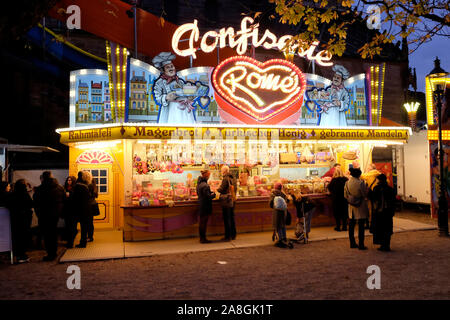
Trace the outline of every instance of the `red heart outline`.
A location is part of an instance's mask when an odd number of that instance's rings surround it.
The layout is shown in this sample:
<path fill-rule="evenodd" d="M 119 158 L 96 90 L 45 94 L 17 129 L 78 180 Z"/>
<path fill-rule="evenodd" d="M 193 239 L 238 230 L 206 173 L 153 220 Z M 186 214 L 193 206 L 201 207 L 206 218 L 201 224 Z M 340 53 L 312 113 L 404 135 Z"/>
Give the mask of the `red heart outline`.
<path fill-rule="evenodd" d="M 304 93 L 306 89 L 306 78 L 299 68 L 294 64 L 286 60 L 278 59 L 272 59 L 262 63 L 250 57 L 244 56 L 234 56 L 223 61 L 214 69 L 211 75 L 211 80 L 216 101 L 222 110 L 230 114 L 241 121 L 248 124 L 277 124 L 288 118 L 300 110 L 303 100 Z M 234 64 L 241 61 L 249 63 L 261 69 L 266 69 L 273 65 L 280 65 L 288 68 L 298 75 L 300 91 L 287 101 L 287 102 L 277 106 L 272 107 L 274 110 L 263 116 L 258 116 L 247 106 L 243 103 L 241 103 L 220 87 L 217 77 L 220 71 L 230 64 Z M 274 103 L 281 100 L 275 100 Z"/>

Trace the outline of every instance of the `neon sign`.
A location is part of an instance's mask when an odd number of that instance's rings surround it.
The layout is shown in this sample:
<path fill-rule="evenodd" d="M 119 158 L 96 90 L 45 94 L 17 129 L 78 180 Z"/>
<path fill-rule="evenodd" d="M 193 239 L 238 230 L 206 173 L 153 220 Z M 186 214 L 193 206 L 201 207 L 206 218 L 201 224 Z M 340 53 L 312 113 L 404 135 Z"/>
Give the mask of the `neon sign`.
<path fill-rule="evenodd" d="M 232 48 L 236 48 L 238 55 L 243 55 L 247 50 L 251 39 L 251 44 L 255 47 L 263 46 L 266 49 L 274 49 L 283 50 L 287 42 L 294 36 L 290 35 L 284 35 L 278 39 L 275 34 L 266 29 L 262 37 L 259 37 L 259 24 L 250 27 L 254 21 L 251 17 L 244 17 L 241 22 L 241 30 L 236 32 L 232 27 L 223 28 L 218 31 L 208 31 L 202 36 L 199 49 L 207 53 L 214 51 L 218 47 L 223 48 L 228 45 Z M 172 48 L 177 55 L 184 56 L 191 56 L 195 59 L 196 57 L 197 43 L 200 37 L 198 25 L 198 21 L 196 20 L 192 23 L 184 24 L 177 28 L 172 37 Z M 317 63 L 322 66 L 330 66 L 334 64 L 330 62 L 332 55 L 328 51 L 324 50 L 314 53 L 319 43 L 317 40 L 306 50 L 303 50 L 297 45 L 292 46 L 291 50 L 299 49 L 298 56 L 306 58 Z M 180 42 L 186 33 L 189 37 L 188 48 L 182 49 L 179 48 Z"/>
<path fill-rule="evenodd" d="M 212 83 L 215 90 L 215 98 L 222 110 L 233 117 L 247 124 L 277 124 L 299 112 L 306 87 L 306 78 L 297 66 L 287 60 L 275 59 L 261 63 L 249 57 L 237 56 L 225 60 L 215 68 L 212 74 Z"/>

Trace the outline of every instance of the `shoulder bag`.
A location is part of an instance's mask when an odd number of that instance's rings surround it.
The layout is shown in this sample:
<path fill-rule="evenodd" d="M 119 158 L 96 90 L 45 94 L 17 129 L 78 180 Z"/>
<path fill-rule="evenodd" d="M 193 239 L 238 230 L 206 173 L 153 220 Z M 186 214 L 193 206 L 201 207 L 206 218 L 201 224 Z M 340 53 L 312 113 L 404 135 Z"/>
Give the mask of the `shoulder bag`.
<path fill-rule="evenodd" d="M 347 202 L 351 205 L 355 207 L 360 207 L 362 203 L 362 199 L 361 197 L 357 197 L 352 195 L 351 194 L 348 188 L 348 184 L 346 184 L 345 187 L 347 190 L 348 195 Z"/>
<path fill-rule="evenodd" d="M 232 182 L 228 177 L 228 182 L 229 184 L 228 189 L 228 193 L 224 194 L 220 194 L 219 199 L 222 206 L 225 207 L 231 208 L 234 206 L 234 202 L 233 197 L 234 199 L 234 195 L 233 191 L 234 187 L 232 184 Z"/>

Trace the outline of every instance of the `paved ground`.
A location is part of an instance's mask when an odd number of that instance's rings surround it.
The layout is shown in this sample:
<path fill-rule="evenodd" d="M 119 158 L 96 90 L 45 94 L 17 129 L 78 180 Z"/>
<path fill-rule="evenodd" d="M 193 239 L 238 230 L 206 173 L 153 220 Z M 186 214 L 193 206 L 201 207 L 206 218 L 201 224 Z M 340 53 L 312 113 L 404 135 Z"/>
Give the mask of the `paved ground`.
<path fill-rule="evenodd" d="M 121 231 L 116 230 L 114 231 L 97 231 L 94 236 L 96 241 L 88 244 L 86 248 L 77 248 L 69 249 L 60 257 L 59 261 L 63 263 L 111 259 L 143 257 L 180 253 L 190 253 L 204 251 L 211 251 L 251 247 L 272 245 L 272 232 L 263 232 L 241 233 L 235 240 L 228 242 L 219 241 L 222 235 L 208 236 L 212 243 L 206 245 L 199 243 L 198 237 L 178 239 L 172 239 L 134 242 L 123 242 L 123 236 Z M 409 219 L 394 217 L 393 226 L 394 233 L 400 232 L 436 229 L 434 225 L 419 222 Z M 348 232 L 336 232 L 332 226 L 326 227 L 317 227 L 310 233 L 309 242 L 348 238 Z M 286 230 L 289 237 L 294 236 L 294 228 Z M 367 236 L 371 235 L 369 230 L 365 230 Z"/>
<path fill-rule="evenodd" d="M 437 237 L 437 230 L 398 233 L 394 235 L 392 243 L 393 251 L 388 253 L 379 252 L 370 242 L 371 238 L 367 239 L 368 251 L 350 250 L 347 239 L 313 242 L 306 245 L 297 245 L 293 250 L 281 249 L 271 246 L 166 255 L 151 257 L 76 263 L 81 269 L 82 290 L 67 290 L 66 285 L 68 264 L 40 262 L 11 266 L 4 262 L 0 263 L 0 299 L 245 299 L 450 299 L 450 239 Z M 381 270 L 381 290 L 367 290 L 366 282 L 369 275 L 365 271 L 369 265 L 378 265 Z"/>

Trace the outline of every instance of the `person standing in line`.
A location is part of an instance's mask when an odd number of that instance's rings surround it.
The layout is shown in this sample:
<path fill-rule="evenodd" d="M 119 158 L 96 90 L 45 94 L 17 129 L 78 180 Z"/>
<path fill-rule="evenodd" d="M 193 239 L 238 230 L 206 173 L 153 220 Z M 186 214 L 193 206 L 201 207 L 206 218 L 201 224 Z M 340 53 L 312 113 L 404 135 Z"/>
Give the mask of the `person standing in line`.
<path fill-rule="evenodd" d="M 0 184 L 0 207 L 3 207 L 8 208 L 9 206 L 11 194 L 11 187 L 9 183 L 4 181 L 1 181 Z"/>
<path fill-rule="evenodd" d="M 13 247 L 13 251 L 16 257 L 18 263 L 24 263 L 29 261 L 29 258 L 26 253 L 27 248 L 30 241 L 33 202 L 27 190 L 27 182 L 23 179 L 18 179 L 15 184 L 11 196 L 9 209 L 11 216 L 11 220 Z"/>
<path fill-rule="evenodd" d="M 200 243 L 210 243 L 211 241 L 206 238 L 207 223 L 210 215 L 212 214 L 212 200 L 216 197 L 215 193 L 211 191 L 210 187 L 207 182 L 210 176 L 210 170 L 202 170 L 197 182 L 197 191 L 199 206 L 199 231 Z"/>
<path fill-rule="evenodd" d="M 341 231 L 341 224 L 342 226 L 342 231 L 347 231 L 348 204 L 346 199 L 344 196 L 344 190 L 345 184 L 348 180 L 344 175 L 340 167 L 337 167 L 334 172 L 333 177 L 327 187 L 330 192 L 332 200 L 333 213 L 336 221 L 336 226 L 334 229 L 339 232 Z"/>
<path fill-rule="evenodd" d="M 98 198 L 98 189 L 96 184 L 92 177 L 92 174 L 88 171 L 83 171 L 83 179 L 87 182 L 89 191 L 89 197 L 90 195 L 89 201 L 91 209 L 91 213 L 88 218 L 88 233 L 87 237 L 88 237 L 87 241 L 89 242 L 93 242 L 94 227 L 93 218 L 96 213 L 94 208 L 97 207 L 98 209 L 98 205 L 96 202 L 96 198 Z"/>
<path fill-rule="evenodd" d="M 222 177 L 222 181 L 221 185 L 217 190 L 220 194 L 220 200 L 222 208 L 223 218 L 224 222 L 225 234 L 222 240 L 227 241 L 234 240 L 236 237 L 236 230 L 234 212 L 235 203 L 237 188 L 237 182 L 236 180 L 229 171 L 229 167 L 224 165 L 221 169 Z"/>
<path fill-rule="evenodd" d="M 346 183 L 344 189 L 344 196 L 348 202 L 349 228 L 350 248 L 357 248 L 360 250 L 368 250 L 364 245 L 364 237 L 365 227 L 364 229 L 365 220 L 368 216 L 367 198 L 369 189 L 365 182 L 360 179 L 361 173 L 361 169 L 350 168 L 351 177 Z M 357 221 L 358 225 L 358 235 L 359 245 L 357 245 L 354 236 L 354 228 Z"/>
<path fill-rule="evenodd" d="M 76 177 L 72 176 L 67 177 L 65 182 L 64 187 L 66 194 L 65 202 L 64 207 L 65 232 L 66 240 L 67 240 L 66 247 L 69 248 L 73 248 L 73 243 L 77 233 L 77 220 L 76 215 L 74 211 L 74 206 L 72 196 L 75 184 L 76 184 Z"/>
<path fill-rule="evenodd" d="M 274 188 L 271 195 L 269 205 L 273 210 L 272 221 L 272 225 L 278 236 L 278 241 L 274 244 L 279 247 L 287 247 L 286 224 L 287 204 L 289 200 L 286 195 L 282 190 L 282 184 L 278 182 L 279 183 L 275 183 Z"/>
<path fill-rule="evenodd" d="M 366 172 L 362 174 L 361 175 L 361 179 L 366 182 L 369 188 L 369 190 L 373 190 L 377 183 L 377 179 L 376 179 L 381 173 L 380 171 L 376 169 L 375 163 L 371 163 L 367 168 Z M 369 200 L 368 203 L 369 213 L 368 217 L 365 222 L 365 227 L 366 229 L 370 229 L 370 220 L 372 216 L 372 201 Z"/>
<path fill-rule="evenodd" d="M 91 213 L 90 200 L 90 194 L 88 184 L 86 180 L 87 175 L 81 170 L 78 174 L 78 178 L 75 185 L 73 190 L 72 199 L 74 207 L 74 212 L 75 212 L 80 223 L 81 230 L 81 234 L 80 243 L 75 247 L 80 248 L 85 248 L 87 243 L 88 232 L 89 226 L 89 216 L 93 214 Z"/>
<path fill-rule="evenodd" d="M 340 169 L 341 167 L 342 166 L 338 163 L 335 163 L 333 167 L 328 170 L 321 178 L 329 177 L 332 178 L 336 169 Z"/>
<path fill-rule="evenodd" d="M 46 171 L 42 173 L 43 179 L 41 185 L 37 187 L 34 196 L 34 204 L 39 222 L 39 227 L 43 235 L 44 239 L 45 248 L 47 252 L 47 256 L 44 257 L 43 261 L 53 261 L 57 255 L 57 242 L 58 238 L 57 233 L 57 225 L 59 218 L 62 214 L 65 198 L 64 188 L 57 183 L 56 179 L 54 179 L 50 171 Z"/>
<path fill-rule="evenodd" d="M 393 231 L 393 217 L 395 213 L 395 192 L 393 188 L 388 185 L 386 175 L 381 174 L 377 177 L 378 183 L 372 191 L 369 191 L 369 197 L 371 200 L 373 205 L 372 216 L 373 243 L 381 245 L 377 250 L 384 251 L 390 251 L 390 242 Z"/>

